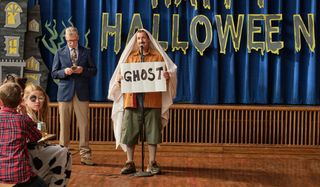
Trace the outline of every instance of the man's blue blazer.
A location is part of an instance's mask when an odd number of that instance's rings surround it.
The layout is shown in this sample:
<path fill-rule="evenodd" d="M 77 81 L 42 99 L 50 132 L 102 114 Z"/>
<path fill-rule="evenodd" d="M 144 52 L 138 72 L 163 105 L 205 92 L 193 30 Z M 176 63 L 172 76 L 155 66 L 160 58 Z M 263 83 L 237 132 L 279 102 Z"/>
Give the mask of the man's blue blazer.
<path fill-rule="evenodd" d="M 96 74 L 97 70 L 95 64 L 92 62 L 91 57 L 90 50 L 84 47 L 78 46 L 78 56 L 77 65 L 83 67 L 83 71 L 82 74 L 78 74 L 66 75 L 64 72 L 65 68 L 73 66 L 72 65 L 69 48 L 66 46 L 59 49 L 56 53 L 54 57 L 51 75 L 53 79 L 59 79 L 57 97 L 57 102 L 66 102 L 71 101 L 75 93 L 76 93 L 80 101 L 89 101 L 90 85 L 90 78 Z"/>

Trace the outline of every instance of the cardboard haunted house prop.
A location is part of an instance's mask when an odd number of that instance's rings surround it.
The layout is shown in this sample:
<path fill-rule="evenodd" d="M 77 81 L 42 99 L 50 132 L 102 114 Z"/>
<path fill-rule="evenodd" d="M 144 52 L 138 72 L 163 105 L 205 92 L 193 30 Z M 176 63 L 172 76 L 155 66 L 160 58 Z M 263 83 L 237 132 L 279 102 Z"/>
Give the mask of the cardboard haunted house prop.
<path fill-rule="evenodd" d="M 28 2 L 27 0 L 18 0 L 14 1 L 6 0 L 0 0 L 0 12 L 1 10 L 0 19 L 0 83 L 2 82 L 7 74 L 15 74 L 20 77 L 24 77 L 28 78 L 28 81 L 40 85 L 44 88 L 46 88 L 48 69 L 42 61 L 38 45 L 38 39 L 41 35 L 40 9 L 38 5 L 28 12 L 27 6 Z"/>

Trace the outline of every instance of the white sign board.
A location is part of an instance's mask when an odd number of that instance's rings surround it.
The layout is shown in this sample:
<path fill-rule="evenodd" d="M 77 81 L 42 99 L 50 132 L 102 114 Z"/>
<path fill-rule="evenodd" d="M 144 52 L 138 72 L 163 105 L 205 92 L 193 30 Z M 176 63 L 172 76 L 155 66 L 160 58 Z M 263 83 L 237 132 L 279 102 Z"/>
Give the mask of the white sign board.
<path fill-rule="evenodd" d="M 166 80 L 163 75 L 163 73 L 165 69 L 165 63 L 163 62 L 146 62 L 142 63 L 122 63 L 121 66 L 121 74 L 123 78 L 121 82 L 121 92 L 124 93 L 135 93 L 156 92 L 165 92 L 166 90 Z"/>

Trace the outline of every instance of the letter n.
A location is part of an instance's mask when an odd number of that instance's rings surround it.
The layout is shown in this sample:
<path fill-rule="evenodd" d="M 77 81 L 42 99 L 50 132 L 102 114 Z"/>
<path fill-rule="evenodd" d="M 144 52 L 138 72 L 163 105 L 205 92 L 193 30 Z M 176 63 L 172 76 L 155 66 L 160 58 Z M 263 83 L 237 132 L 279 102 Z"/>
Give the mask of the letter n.
<path fill-rule="evenodd" d="M 315 46 L 315 36 L 314 19 L 314 15 L 312 14 L 308 14 L 308 23 L 309 33 L 300 15 L 299 14 L 295 14 L 294 16 L 293 14 L 294 26 L 294 30 L 295 44 L 295 48 L 297 52 L 301 50 L 301 33 L 302 33 L 311 51 L 314 52 Z"/>

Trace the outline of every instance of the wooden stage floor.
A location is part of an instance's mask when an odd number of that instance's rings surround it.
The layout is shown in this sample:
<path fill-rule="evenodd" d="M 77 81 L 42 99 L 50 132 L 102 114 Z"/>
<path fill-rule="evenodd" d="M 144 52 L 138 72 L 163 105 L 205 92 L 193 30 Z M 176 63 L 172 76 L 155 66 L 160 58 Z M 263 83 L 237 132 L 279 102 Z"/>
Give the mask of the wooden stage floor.
<path fill-rule="evenodd" d="M 283 187 L 288 186 L 320 186 L 320 147 L 298 147 L 278 146 L 214 145 L 209 146 L 204 144 L 200 145 L 174 144 L 162 144 L 158 150 L 157 159 L 161 166 L 163 174 L 150 177 L 136 177 L 132 175 L 120 175 L 119 173 L 126 159 L 125 153 L 121 149 L 115 150 L 114 143 L 100 144 L 91 144 L 93 151 L 93 160 L 98 164 L 95 166 L 85 166 L 80 164 L 79 152 L 77 150 L 77 144 L 73 143 L 71 147 L 73 158 L 73 165 L 71 178 L 68 187 L 110 187 L 147 186 L 154 187 L 159 186 L 163 187 L 172 186 L 239 186 L 279 186 Z M 141 149 L 138 145 L 135 155 L 136 165 L 140 171 L 141 161 Z M 145 163 L 147 163 L 148 155 L 146 151 L 145 156 L 146 156 Z"/>

